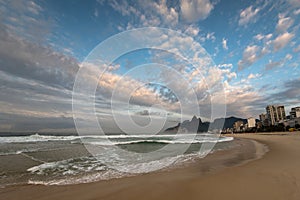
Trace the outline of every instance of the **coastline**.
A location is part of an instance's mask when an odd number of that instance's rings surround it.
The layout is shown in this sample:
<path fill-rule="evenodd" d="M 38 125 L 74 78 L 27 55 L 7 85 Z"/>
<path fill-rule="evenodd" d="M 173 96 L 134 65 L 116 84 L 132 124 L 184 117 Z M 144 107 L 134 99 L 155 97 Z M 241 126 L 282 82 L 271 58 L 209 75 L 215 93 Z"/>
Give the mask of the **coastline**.
<path fill-rule="evenodd" d="M 18 185 L 0 189 L 0 195 L 6 199 L 16 199 L 22 195 L 22 199 L 50 199 L 57 198 L 64 195 L 64 199 L 85 199 L 85 192 L 94 197 L 102 199 L 117 199 L 122 197 L 123 188 L 127 188 L 128 192 L 129 193 L 124 195 L 131 198 L 131 193 L 135 194 L 136 189 L 143 185 L 153 185 L 157 186 L 161 184 L 169 185 L 171 182 L 176 185 L 185 184 L 184 182 L 201 178 L 217 172 L 229 167 L 241 165 L 245 163 L 258 158 L 257 151 L 259 148 L 262 152 L 265 146 L 252 140 L 236 139 L 234 147 L 225 150 L 217 151 L 201 159 L 197 159 L 193 161 L 177 166 L 146 174 L 140 174 L 135 176 L 83 184 L 59 186 L 29 185 Z M 98 188 L 96 193 L 91 192 L 94 188 Z M 139 192 L 145 190 L 149 186 L 140 189 Z M 80 192 L 75 195 L 72 191 Z M 130 190 L 135 190 L 131 192 Z"/>
<path fill-rule="evenodd" d="M 296 199 L 300 199 L 300 160 L 298 159 L 300 151 L 300 132 L 295 133 L 274 133 L 248 134 L 228 135 L 237 138 L 237 141 L 241 141 L 240 146 L 228 150 L 218 151 L 208 156 L 193 163 L 178 168 L 123 178 L 84 184 L 60 186 L 26 185 L 20 186 L 16 186 L 0 189 L 0 196 L 6 200 L 23 198 L 22 199 L 83 199 L 199 199 L 200 197 L 204 199 Z M 269 151 L 262 156 L 264 149 L 264 145 L 267 145 Z"/>

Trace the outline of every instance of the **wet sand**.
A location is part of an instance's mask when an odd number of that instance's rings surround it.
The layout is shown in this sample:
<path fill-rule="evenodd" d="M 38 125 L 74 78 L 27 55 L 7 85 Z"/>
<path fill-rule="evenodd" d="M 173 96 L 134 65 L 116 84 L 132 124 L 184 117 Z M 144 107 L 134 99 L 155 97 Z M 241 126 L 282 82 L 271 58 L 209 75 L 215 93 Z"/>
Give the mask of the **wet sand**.
<path fill-rule="evenodd" d="M 239 145 L 232 149 L 217 152 L 197 161 L 175 169 L 170 169 L 152 173 L 130 177 L 92 183 L 66 186 L 53 186 L 33 185 L 13 186 L 0 189 L 0 197 L 5 200 L 16 199 L 110 199 L 204 199 L 241 199 L 245 200 L 260 199 L 268 200 L 281 199 L 300 199 L 300 132 L 285 134 L 280 133 L 264 134 L 249 134 L 233 135 L 238 139 Z M 268 147 L 269 151 L 264 154 L 265 148 L 264 144 Z"/>

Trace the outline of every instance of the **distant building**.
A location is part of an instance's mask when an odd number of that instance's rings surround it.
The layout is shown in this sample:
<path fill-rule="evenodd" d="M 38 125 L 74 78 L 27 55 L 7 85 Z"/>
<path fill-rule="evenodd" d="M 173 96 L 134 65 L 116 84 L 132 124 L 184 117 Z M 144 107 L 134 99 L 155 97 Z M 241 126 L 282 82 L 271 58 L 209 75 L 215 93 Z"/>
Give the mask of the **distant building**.
<path fill-rule="evenodd" d="M 247 119 L 248 128 L 252 128 L 256 127 L 256 123 L 255 118 L 251 117 Z"/>
<path fill-rule="evenodd" d="M 266 108 L 267 115 L 268 119 L 270 125 L 274 125 L 280 121 L 285 120 L 286 118 L 284 107 L 285 106 L 279 105 L 268 105 Z"/>
<path fill-rule="evenodd" d="M 291 109 L 290 116 L 291 119 L 299 118 L 300 116 L 300 107 L 295 107 Z"/>
<path fill-rule="evenodd" d="M 243 130 L 244 125 L 243 121 L 237 121 L 233 124 L 234 132 L 239 132 Z"/>
<path fill-rule="evenodd" d="M 292 128 L 299 128 L 300 126 L 300 118 L 292 118 L 294 119 L 287 120 L 283 122 L 284 126 L 287 127 L 288 126 Z"/>
<path fill-rule="evenodd" d="M 256 127 L 259 129 L 262 128 L 263 125 L 262 122 L 261 123 L 260 121 L 256 123 Z"/>
<path fill-rule="evenodd" d="M 269 123 L 267 114 L 263 113 L 259 115 L 259 118 L 262 124 L 262 125 L 266 127 L 267 126 L 269 126 Z"/>

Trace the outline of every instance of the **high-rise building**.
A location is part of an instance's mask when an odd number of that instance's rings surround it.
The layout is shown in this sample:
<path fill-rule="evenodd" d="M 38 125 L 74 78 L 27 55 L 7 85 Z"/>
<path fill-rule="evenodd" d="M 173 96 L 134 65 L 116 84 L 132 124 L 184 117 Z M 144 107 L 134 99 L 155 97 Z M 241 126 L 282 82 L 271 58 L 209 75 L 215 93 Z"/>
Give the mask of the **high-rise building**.
<path fill-rule="evenodd" d="M 248 127 L 249 128 L 251 128 L 256 127 L 256 123 L 255 118 L 251 117 L 247 119 Z"/>
<path fill-rule="evenodd" d="M 291 108 L 290 117 L 291 119 L 298 118 L 300 117 L 300 107 L 293 107 L 295 108 Z"/>
<path fill-rule="evenodd" d="M 263 113 L 259 115 L 260 120 L 263 126 L 269 126 L 269 122 L 268 119 L 267 114 Z"/>
<path fill-rule="evenodd" d="M 270 125 L 274 125 L 281 120 L 287 119 L 286 118 L 284 107 L 283 105 L 268 105 L 266 108 L 267 115 L 268 119 Z"/>
<path fill-rule="evenodd" d="M 235 132 L 239 132 L 242 131 L 242 130 L 244 126 L 244 122 L 242 121 L 237 121 L 233 124 L 233 128 Z"/>

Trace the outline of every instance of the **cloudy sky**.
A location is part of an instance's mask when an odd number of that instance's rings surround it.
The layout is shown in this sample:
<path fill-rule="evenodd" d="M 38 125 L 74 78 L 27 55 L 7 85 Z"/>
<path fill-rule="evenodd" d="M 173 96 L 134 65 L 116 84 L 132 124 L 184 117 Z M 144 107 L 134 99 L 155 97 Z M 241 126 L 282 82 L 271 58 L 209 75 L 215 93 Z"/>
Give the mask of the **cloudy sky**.
<path fill-rule="evenodd" d="M 149 123 L 149 116 L 153 116 L 152 122 L 157 123 L 167 116 L 167 120 L 163 128 L 178 123 L 181 105 L 196 96 L 201 115 L 206 119 L 210 119 L 210 105 L 217 102 L 226 106 L 226 116 L 256 117 L 265 110 L 266 104 L 284 104 L 287 114 L 292 106 L 300 106 L 300 22 L 300 0 L 182 0 L 174 1 L 166 0 L 152 1 L 140 0 L 130 1 L 100 0 L 48 1 L 44 0 L 28 1 L 15 0 L 11 1 L 0 0 L 0 7 L 0 114 L 0 131 L 74 132 L 72 104 L 72 95 L 76 76 L 80 69 L 88 69 L 82 73 L 83 79 L 80 83 L 87 87 L 96 83 L 95 110 L 101 125 L 105 131 L 112 132 L 119 131 L 112 117 L 112 107 L 119 117 L 129 110 L 136 123 L 141 125 Z M 159 27 L 174 30 L 171 35 L 165 32 L 147 31 L 145 38 L 149 37 L 158 49 L 142 49 L 122 55 L 111 63 L 96 63 L 91 51 L 104 41 L 117 34 L 143 27 Z M 78 122 L 89 127 L 89 113 L 93 106 L 87 103 L 90 93 L 80 91 L 76 102 Z M 101 51 L 109 57 L 119 47 L 129 42 L 123 41 Z M 181 50 L 190 50 L 188 58 L 192 60 L 190 64 L 179 59 Z M 219 92 L 211 89 L 221 82 L 223 94 L 218 96 Z M 192 112 L 195 108 L 193 103 L 187 110 L 186 116 L 196 114 Z M 156 63 L 170 66 L 173 70 L 146 63 Z M 112 105 L 111 100 L 114 90 L 118 95 Z M 130 94 L 130 108 L 126 103 L 126 94 Z M 132 35 L 137 38 L 146 33 L 139 32 Z M 105 68 L 105 73 L 99 78 L 99 73 Z M 193 94 L 188 93 L 193 89 Z M 136 68 L 141 65 L 145 67 Z"/>

